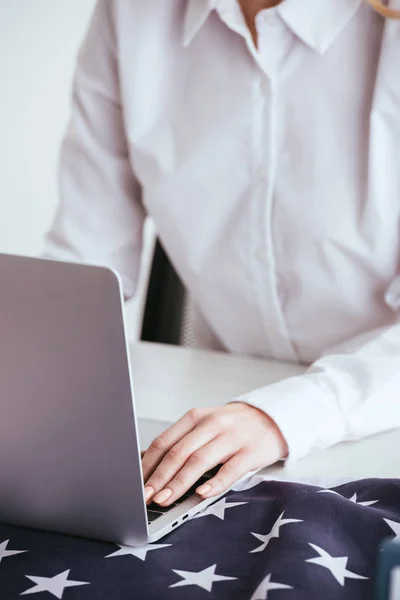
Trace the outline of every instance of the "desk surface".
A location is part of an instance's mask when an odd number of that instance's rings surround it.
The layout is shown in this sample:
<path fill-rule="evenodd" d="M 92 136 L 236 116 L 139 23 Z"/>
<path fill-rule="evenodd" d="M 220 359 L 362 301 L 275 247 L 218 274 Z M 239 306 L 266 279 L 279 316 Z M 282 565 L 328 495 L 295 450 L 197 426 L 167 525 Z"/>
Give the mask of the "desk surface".
<path fill-rule="evenodd" d="M 193 406 L 211 406 L 221 404 L 238 395 L 287 377 L 303 372 L 300 366 L 177 347 L 143 343 L 133 344 L 131 349 L 136 406 L 139 417 L 173 421 L 177 419 Z M 341 479 L 355 479 L 373 477 L 400 478 L 400 429 L 365 439 L 359 442 L 343 443 L 327 450 L 315 453 L 293 464 L 273 466 L 263 471 L 268 476 L 289 481 L 319 481 Z"/>

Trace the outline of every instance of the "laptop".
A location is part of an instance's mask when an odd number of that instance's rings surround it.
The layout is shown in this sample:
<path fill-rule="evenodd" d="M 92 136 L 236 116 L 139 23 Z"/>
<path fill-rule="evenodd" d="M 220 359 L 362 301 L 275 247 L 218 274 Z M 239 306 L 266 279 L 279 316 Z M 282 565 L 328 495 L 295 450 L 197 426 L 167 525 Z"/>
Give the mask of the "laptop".
<path fill-rule="evenodd" d="M 196 486 L 214 474 L 210 471 L 178 501 L 166 509 L 152 503 L 147 508 L 144 499 L 139 434 L 140 422 L 136 417 L 129 352 L 124 324 L 122 287 L 117 274 L 103 267 L 0 254 L 0 521 L 19 525 L 109 541 L 126 545 L 140 545 L 156 541 L 218 498 L 203 500 L 193 492 Z M 148 440 L 168 424 L 143 422 Z"/>

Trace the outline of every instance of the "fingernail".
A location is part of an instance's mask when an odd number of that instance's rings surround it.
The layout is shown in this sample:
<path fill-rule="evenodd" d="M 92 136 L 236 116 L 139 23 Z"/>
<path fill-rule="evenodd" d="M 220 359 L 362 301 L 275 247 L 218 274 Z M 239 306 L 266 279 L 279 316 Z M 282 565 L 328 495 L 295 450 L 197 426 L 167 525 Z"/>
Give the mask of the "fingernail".
<path fill-rule="evenodd" d="M 211 485 L 207 484 L 205 484 L 196 489 L 196 493 L 200 495 L 205 495 L 209 493 L 212 489 Z"/>
<path fill-rule="evenodd" d="M 172 490 L 167 488 L 158 493 L 153 500 L 155 502 L 159 504 L 162 504 L 168 500 L 172 494 Z"/>
<path fill-rule="evenodd" d="M 146 502 L 147 502 L 154 493 L 154 491 L 153 487 L 149 486 L 146 486 L 144 489 L 145 498 Z"/>

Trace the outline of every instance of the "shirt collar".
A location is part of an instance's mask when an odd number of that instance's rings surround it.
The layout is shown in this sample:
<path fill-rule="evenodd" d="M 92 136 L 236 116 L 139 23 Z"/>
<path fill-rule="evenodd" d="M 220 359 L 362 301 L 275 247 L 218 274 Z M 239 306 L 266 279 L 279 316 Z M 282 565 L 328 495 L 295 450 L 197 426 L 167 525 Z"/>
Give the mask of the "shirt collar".
<path fill-rule="evenodd" d="M 344 28 L 361 4 L 362 0 L 285 0 L 275 9 L 295 35 L 311 48 L 321 54 L 325 52 Z M 206 21 L 209 15 L 219 5 L 219 0 L 188 0 L 184 19 L 183 38 L 183 45 L 188 47 Z M 224 0 L 223 4 L 236 4 L 236 0 Z"/>
<path fill-rule="evenodd" d="M 284 2 L 278 6 L 276 10 L 289 28 L 307 45 L 314 50 L 321 54 L 325 53 L 336 38 L 341 32 L 360 6 L 363 0 L 284 0 Z"/>
<path fill-rule="evenodd" d="M 184 18 L 183 33 L 183 44 L 185 47 L 189 46 L 192 41 L 207 19 L 215 4 L 214 0 L 187 0 L 187 5 Z"/>

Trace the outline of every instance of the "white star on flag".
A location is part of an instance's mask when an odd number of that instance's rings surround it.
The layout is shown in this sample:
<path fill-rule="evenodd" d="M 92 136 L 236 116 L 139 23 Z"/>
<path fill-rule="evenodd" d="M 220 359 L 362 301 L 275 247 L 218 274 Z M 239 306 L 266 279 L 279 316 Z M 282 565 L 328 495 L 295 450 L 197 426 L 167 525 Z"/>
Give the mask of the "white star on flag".
<path fill-rule="evenodd" d="M 151 551 L 170 546 L 173 544 L 148 544 L 143 546 L 138 547 L 134 547 L 123 545 L 119 545 L 120 549 L 106 556 L 106 558 L 129 555 L 134 556 L 144 561 L 145 561 L 147 553 Z"/>
<path fill-rule="evenodd" d="M 275 538 L 279 538 L 280 530 L 281 527 L 290 523 L 294 523 L 303 522 L 302 520 L 294 519 L 283 519 L 284 511 L 278 518 L 274 524 L 269 534 L 264 535 L 251 532 L 251 534 L 259 540 L 263 542 L 261 546 L 249 552 L 251 553 L 260 552 L 264 551 L 271 539 Z"/>
<path fill-rule="evenodd" d="M 377 500 L 365 501 L 357 501 L 357 495 L 355 492 L 354 495 L 350 498 L 348 500 L 359 505 L 366 506 L 370 506 L 380 501 Z"/>
<path fill-rule="evenodd" d="M 231 577 L 216 575 L 215 572 L 217 565 L 215 564 L 199 572 L 192 572 L 177 570 L 172 571 L 184 579 L 183 580 L 169 586 L 169 588 L 192 585 L 196 585 L 210 592 L 211 592 L 212 588 L 214 582 L 232 580 L 236 580 L 236 577 Z"/>
<path fill-rule="evenodd" d="M 272 575 L 268 574 L 265 578 L 259 585 L 249 600 L 268 600 L 268 592 L 273 590 L 292 589 L 294 588 L 288 585 L 272 582 L 271 579 Z"/>
<path fill-rule="evenodd" d="M 70 569 L 52 577 L 43 577 L 25 576 L 37 585 L 21 593 L 21 595 L 30 594 L 35 594 L 41 592 L 48 592 L 52 594 L 57 598 L 61 600 L 64 592 L 65 588 L 78 586 L 89 585 L 89 582 L 84 582 L 68 580 Z"/>
<path fill-rule="evenodd" d="M 347 498 L 343 496 L 337 492 L 333 490 L 325 489 L 327 490 L 320 490 L 316 493 L 329 493 L 337 495 L 354 503 L 359 505 L 366 506 L 370 506 L 380 501 L 377 500 L 365 501 L 358 501 L 357 498 L 357 493 L 353 493 L 355 494 L 350 498 Z"/>
<path fill-rule="evenodd" d="M 393 539 L 394 540 L 400 539 L 400 523 L 392 521 L 388 519 L 384 519 L 384 520 L 394 532 L 395 536 Z"/>
<path fill-rule="evenodd" d="M 193 518 L 199 518 L 204 516 L 213 515 L 222 520 L 224 520 L 226 510 L 233 507 L 248 504 L 247 502 L 227 502 L 225 497 L 223 499 L 215 503 L 208 506 L 205 510 L 200 513 L 196 514 Z"/>
<path fill-rule="evenodd" d="M 317 564 L 329 570 L 335 579 L 344 587 L 345 582 L 345 578 L 358 579 L 369 579 L 366 577 L 359 575 L 347 570 L 348 557 L 334 557 L 321 548 L 311 543 L 309 545 L 320 555 L 318 557 L 307 559 L 306 562 Z"/>
<path fill-rule="evenodd" d="M 0 564 L 2 561 L 2 559 L 11 556 L 27 552 L 26 550 L 7 550 L 7 546 L 10 541 L 11 540 L 6 540 L 0 544 Z"/>

